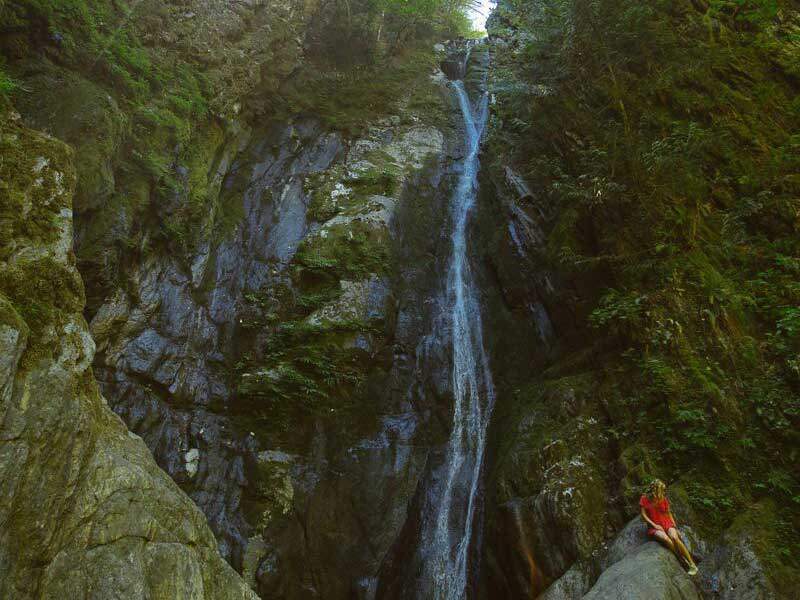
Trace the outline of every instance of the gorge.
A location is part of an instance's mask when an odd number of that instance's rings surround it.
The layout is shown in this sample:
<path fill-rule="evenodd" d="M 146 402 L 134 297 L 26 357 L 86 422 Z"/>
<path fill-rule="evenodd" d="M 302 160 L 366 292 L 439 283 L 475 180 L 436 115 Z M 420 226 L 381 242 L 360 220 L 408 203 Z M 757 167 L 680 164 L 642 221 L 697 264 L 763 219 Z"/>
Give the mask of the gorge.
<path fill-rule="evenodd" d="M 5 0 L 0 12 L 0 598 L 563 599 L 790 599 L 797 589 L 799 357 L 797 208 L 800 201 L 800 12 L 797 2 L 498 0 L 482 36 L 469 30 L 469 3 L 409 1 Z M 671 554 L 646 539 L 637 515 L 639 496 L 653 476 L 667 480 L 673 511 L 701 570 L 691 579 Z"/>

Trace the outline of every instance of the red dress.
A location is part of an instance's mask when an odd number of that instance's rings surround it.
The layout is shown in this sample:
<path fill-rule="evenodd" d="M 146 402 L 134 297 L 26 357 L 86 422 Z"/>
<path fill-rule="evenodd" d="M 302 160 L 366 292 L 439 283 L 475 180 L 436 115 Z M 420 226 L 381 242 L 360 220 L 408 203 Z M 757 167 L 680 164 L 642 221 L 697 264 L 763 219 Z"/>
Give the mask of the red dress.
<path fill-rule="evenodd" d="M 675 527 L 675 522 L 670 516 L 670 506 L 669 501 L 665 498 L 659 501 L 651 501 L 647 494 L 641 496 L 640 501 L 640 506 L 644 509 L 647 516 L 650 520 L 659 525 L 667 532 L 670 528 Z M 653 536 L 657 530 L 649 526 L 647 534 Z"/>

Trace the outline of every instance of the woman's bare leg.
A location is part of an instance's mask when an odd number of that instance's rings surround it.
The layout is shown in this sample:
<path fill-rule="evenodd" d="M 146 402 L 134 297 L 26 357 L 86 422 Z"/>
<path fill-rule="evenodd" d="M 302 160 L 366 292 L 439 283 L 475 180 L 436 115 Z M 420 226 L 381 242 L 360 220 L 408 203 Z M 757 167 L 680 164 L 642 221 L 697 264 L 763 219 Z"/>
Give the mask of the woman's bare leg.
<path fill-rule="evenodd" d="M 673 527 L 668 530 L 668 535 L 674 546 L 676 555 L 681 556 L 685 559 L 690 567 L 695 565 L 693 558 L 683 542 L 677 529 Z"/>
<path fill-rule="evenodd" d="M 656 530 L 653 535 L 656 540 L 665 547 L 677 555 L 676 549 L 672 539 L 670 538 L 668 534 L 662 531 Z"/>

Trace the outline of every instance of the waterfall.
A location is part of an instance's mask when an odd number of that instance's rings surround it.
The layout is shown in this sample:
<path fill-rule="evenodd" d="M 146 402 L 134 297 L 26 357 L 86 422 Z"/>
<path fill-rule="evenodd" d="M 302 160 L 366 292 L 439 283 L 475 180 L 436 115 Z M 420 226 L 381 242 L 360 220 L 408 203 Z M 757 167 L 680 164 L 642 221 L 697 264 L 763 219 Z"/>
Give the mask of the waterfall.
<path fill-rule="evenodd" d="M 451 84 L 456 94 L 464 122 L 466 153 L 450 207 L 452 224 L 451 247 L 445 294 L 437 321 L 449 334 L 452 350 L 451 382 L 454 399 L 452 427 L 441 472 L 438 496 L 423 519 L 420 547 L 424 583 L 427 589 L 425 597 L 446 600 L 462 599 L 466 595 L 469 555 L 477 513 L 479 484 L 484 461 L 488 425 L 494 402 L 494 389 L 487 355 L 484 346 L 479 297 L 467 250 L 467 227 L 477 199 L 480 142 L 487 119 L 488 105 L 486 93 L 473 105 L 461 80 Z"/>

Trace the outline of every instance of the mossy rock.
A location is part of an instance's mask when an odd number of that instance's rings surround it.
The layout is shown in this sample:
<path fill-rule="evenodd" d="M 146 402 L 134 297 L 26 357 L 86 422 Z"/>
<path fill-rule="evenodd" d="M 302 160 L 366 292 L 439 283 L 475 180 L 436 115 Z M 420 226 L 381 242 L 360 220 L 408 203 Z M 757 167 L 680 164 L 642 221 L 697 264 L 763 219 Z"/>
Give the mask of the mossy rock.
<path fill-rule="evenodd" d="M 0 164 L 0 240 L 0 259 L 7 259 L 10 254 L 23 247 L 22 240 L 35 247 L 55 243 L 62 234 L 59 221 L 62 211 L 71 211 L 71 198 L 75 183 L 75 173 L 72 163 L 73 154 L 68 146 L 43 134 L 33 134 L 23 129 L 13 112 L 3 117 L 4 122 L 0 123 L 0 152 L 4 160 Z"/>

